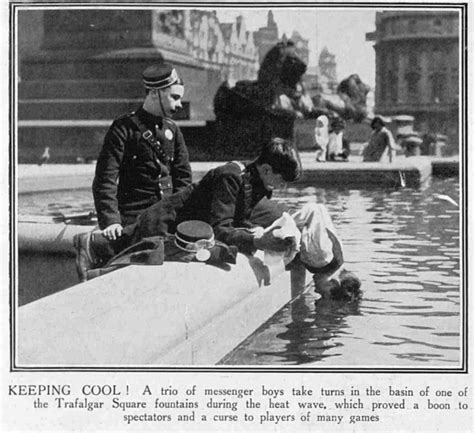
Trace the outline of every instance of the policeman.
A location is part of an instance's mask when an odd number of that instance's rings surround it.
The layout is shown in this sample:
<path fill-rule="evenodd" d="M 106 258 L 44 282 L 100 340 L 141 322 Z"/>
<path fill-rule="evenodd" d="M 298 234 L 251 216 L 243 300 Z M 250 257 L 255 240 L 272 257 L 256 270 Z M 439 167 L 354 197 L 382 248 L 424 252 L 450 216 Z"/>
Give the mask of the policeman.
<path fill-rule="evenodd" d="M 122 234 L 123 226 L 133 223 L 138 215 L 145 209 L 170 194 L 181 190 L 193 182 L 188 153 L 182 133 L 177 125 L 170 118 L 182 105 L 184 86 L 175 69 L 168 62 L 150 66 L 142 73 L 146 94 L 143 105 L 136 111 L 116 119 L 106 134 L 103 146 L 97 161 L 95 176 L 93 183 L 93 194 L 100 229 L 105 237 L 110 240 L 117 240 Z"/>

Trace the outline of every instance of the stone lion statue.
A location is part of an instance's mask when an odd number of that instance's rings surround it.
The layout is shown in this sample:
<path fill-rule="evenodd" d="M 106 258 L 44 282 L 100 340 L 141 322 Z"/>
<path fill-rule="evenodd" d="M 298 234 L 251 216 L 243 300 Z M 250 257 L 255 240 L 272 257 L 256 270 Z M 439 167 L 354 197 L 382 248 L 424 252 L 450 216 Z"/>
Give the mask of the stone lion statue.
<path fill-rule="evenodd" d="M 306 70 L 306 65 L 297 55 L 293 41 L 278 42 L 266 55 L 261 65 L 256 81 L 239 81 L 232 88 L 227 81 L 220 86 L 214 98 L 214 110 L 216 117 L 216 150 L 222 149 L 228 155 L 233 153 L 240 158 L 251 158 L 258 154 L 261 145 L 272 137 L 293 138 L 294 121 L 298 118 L 315 118 L 322 114 L 334 115 L 359 121 L 366 117 L 366 96 L 369 89 L 355 73 L 341 82 L 338 88 L 341 103 L 335 103 L 319 98 L 312 99 L 306 94 L 302 84 L 302 77 Z"/>
<path fill-rule="evenodd" d="M 312 98 L 313 103 L 316 110 L 328 110 L 330 115 L 332 111 L 346 120 L 353 120 L 357 122 L 362 122 L 367 116 L 367 95 L 370 90 L 369 86 L 362 82 L 358 74 L 353 74 L 340 82 L 337 89 L 337 93 L 340 99 L 339 101 L 334 101 L 324 100 L 321 96 Z"/>

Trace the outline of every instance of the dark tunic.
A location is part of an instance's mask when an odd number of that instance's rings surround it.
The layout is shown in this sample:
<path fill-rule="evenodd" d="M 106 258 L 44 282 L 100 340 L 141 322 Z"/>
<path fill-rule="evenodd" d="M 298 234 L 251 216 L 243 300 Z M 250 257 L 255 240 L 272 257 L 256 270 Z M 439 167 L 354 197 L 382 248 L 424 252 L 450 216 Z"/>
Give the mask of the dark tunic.
<path fill-rule="evenodd" d="M 255 250 L 253 242 L 254 235 L 247 229 L 255 226 L 251 221 L 251 213 L 262 199 L 271 197 L 271 193 L 264 188 L 256 167 L 253 163 L 247 166 L 243 172 L 237 163 L 231 162 L 209 171 L 199 183 L 191 185 L 181 192 L 168 197 L 145 210 L 138 218 L 133 237 L 135 242 L 145 237 L 174 233 L 176 227 L 180 222 L 193 219 L 205 221 L 213 227 L 216 239 L 230 245 L 235 245 L 243 253 L 252 254 Z"/>
<path fill-rule="evenodd" d="M 191 169 L 187 150 L 182 133 L 177 125 L 171 119 L 155 116 L 147 112 L 142 107 L 135 113 L 143 125 L 153 133 L 170 159 L 169 167 L 158 161 L 155 154 L 147 143 L 142 137 L 138 128 L 131 119 L 132 113 L 116 119 L 105 136 L 103 147 L 98 158 L 93 186 L 94 201 L 98 216 L 99 227 L 103 229 L 112 224 L 119 223 L 124 225 L 133 223 L 139 213 L 163 197 L 186 188 L 192 182 Z"/>
<path fill-rule="evenodd" d="M 374 131 L 371 136 L 368 144 L 365 148 L 363 152 L 363 162 L 376 162 L 380 161 L 383 155 L 386 148 L 389 148 L 390 153 L 393 149 L 393 138 L 390 131 L 385 127 L 384 127 L 378 131 Z"/>

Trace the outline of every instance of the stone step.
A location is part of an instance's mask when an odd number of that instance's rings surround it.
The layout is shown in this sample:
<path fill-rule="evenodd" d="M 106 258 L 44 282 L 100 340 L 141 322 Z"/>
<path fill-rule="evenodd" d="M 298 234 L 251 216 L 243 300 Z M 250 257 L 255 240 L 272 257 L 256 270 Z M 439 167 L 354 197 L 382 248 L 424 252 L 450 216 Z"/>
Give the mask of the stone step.
<path fill-rule="evenodd" d="M 434 159 L 432 163 L 433 167 L 433 176 L 444 177 L 450 177 L 459 175 L 459 168 L 460 164 L 459 160 L 459 156 L 455 156 L 457 157 L 445 158 Z"/>
<path fill-rule="evenodd" d="M 432 168 L 431 159 L 424 157 L 410 157 L 412 158 L 399 157 L 394 159 L 393 163 L 385 162 L 369 162 L 355 161 L 361 157 L 352 157 L 352 161 L 348 162 L 317 162 L 312 159 L 306 159 L 302 160 L 304 171 L 300 182 L 312 184 L 319 186 L 343 186 L 351 188 L 378 187 L 396 188 L 397 187 L 408 187 L 415 188 L 421 186 L 432 174 Z"/>
<path fill-rule="evenodd" d="M 358 156 L 351 156 L 351 162 L 345 163 L 330 162 L 326 163 L 314 163 L 314 153 L 302 153 L 303 176 L 297 183 L 287 185 L 289 189 L 298 185 L 307 186 L 311 185 L 316 188 L 329 186 L 333 187 L 346 185 L 352 188 L 396 188 L 401 187 L 401 179 L 404 179 L 406 187 L 417 187 L 428 179 L 432 173 L 432 166 L 440 160 L 427 157 L 398 158 L 392 163 L 374 163 L 362 162 Z M 20 194 L 63 189 L 67 178 L 67 188 L 72 189 L 90 188 L 95 168 L 95 164 L 78 164 L 72 165 L 50 164 L 42 166 L 20 164 L 18 170 L 18 190 Z M 211 169 L 220 165 L 224 162 L 211 161 L 199 162 L 191 156 L 191 165 L 193 173 L 193 180 L 198 181 Z M 448 158 L 448 162 L 455 163 L 455 158 Z"/>
<path fill-rule="evenodd" d="M 99 58 L 91 58 L 82 52 L 77 53 L 76 58 L 71 55 L 75 53 L 67 53 L 63 55 L 58 51 L 53 54 L 43 53 L 42 57 L 25 59 L 22 63 L 20 69 L 20 76 L 22 81 L 37 80 L 62 80 L 66 79 L 87 80 L 114 80 L 123 79 L 127 80 L 133 77 L 140 77 L 144 69 L 160 57 L 156 52 L 154 56 L 134 58 L 125 57 L 119 58 L 110 58 L 106 56 Z"/>
<path fill-rule="evenodd" d="M 19 367 L 50 367 L 60 365 L 64 367 L 109 367 L 177 365 L 211 365 L 216 363 L 304 289 L 305 276 L 300 276 L 301 286 L 291 284 L 298 279 L 285 272 L 282 260 L 268 266 L 269 282 L 263 283 L 261 264 L 263 254 L 251 259 L 239 253 L 236 263 L 226 269 L 196 262 L 188 263 L 166 262 L 160 266 L 130 266 L 74 286 L 20 307 L 17 315 L 18 331 L 18 344 L 17 361 Z"/>
<path fill-rule="evenodd" d="M 143 87 L 140 80 L 119 79 L 115 80 L 97 80 L 40 80 L 20 81 L 18 90 L 19 100 L 34 99 L 57 99 L 66 98 L 75 99 L 95 98 L 99 99 L 104 98 L 125 98 L 130 99 L 143 98 L 145 94 Z"/>
<path fill-rule="evenodd" d="M 41 99 L 19 100 L 18 107 L 18 116 L 20 120 L 86 120 L 113 119 L 139 108 L 143 101 L 142 97 L 137 99 Z M 180 120 L 189 119 L 190 115 L 190 103 L 185 101 L 182 108 L 173 118 Z"/>
<path fill-rule="evenodd" d="M 112 118 L 100 120 L 62 120 L 24 120 L 19 122 L 18 129 L 18 160 L 20 164 L 37 164 L 46 146 L 50 147 L 51 163 L 71 164 L 80 161 L 96 160 L 102 146 L 104 137 L 112 122 Z M 213 124 L 194 120 L 176 120 L 182 131 L 192 160 L 213 160 L 214 151 L 213 146 L 214 141 L 213 136 L 214 131 Z"/>

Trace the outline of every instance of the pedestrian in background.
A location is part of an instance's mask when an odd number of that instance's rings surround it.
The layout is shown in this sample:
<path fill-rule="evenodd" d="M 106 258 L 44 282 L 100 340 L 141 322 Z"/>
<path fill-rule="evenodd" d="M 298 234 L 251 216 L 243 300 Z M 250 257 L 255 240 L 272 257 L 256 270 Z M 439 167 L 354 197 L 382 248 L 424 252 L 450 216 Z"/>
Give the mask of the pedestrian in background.
<path fill-rule="evenodd" d="M 316 161 L 321 162 L 326 161 L 326 155 L 329 138 L 329 132 L 328 128 L 329 124 L 329 120 L 326 115 L 322 115 L 317 118 L 316 122 L 316 126 L 314 132 L 315 136 L 316 148 Z"/>
<path fill-rule="evenodd" d="M 371 162 L 380 161 L 386 150 L 388 151 L 388 157 L 390 162 L 392 162 L 395 145 L 394 139 L 390 131 L 386 127 L 384 122 L 381 117 L 377 116 L 372 120 L 371 125 L 373 131 L 368 144 L 363 153 L 363 162 Z"/>
<path fill-rule="evenodd" d="M 327 149 L 327 160 L 332 161 L 347 161 L 350 153 L 350 143 L 345 139 L 344 135 L 345 123 L 343 119 L 338 116 L 331 121 L 331 125 Z"/>

